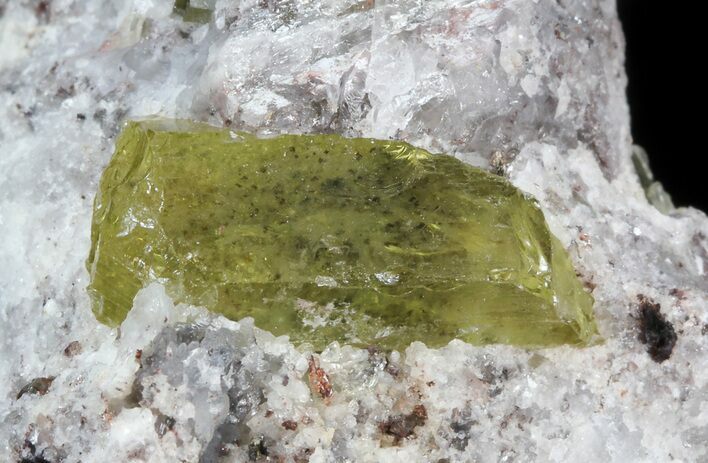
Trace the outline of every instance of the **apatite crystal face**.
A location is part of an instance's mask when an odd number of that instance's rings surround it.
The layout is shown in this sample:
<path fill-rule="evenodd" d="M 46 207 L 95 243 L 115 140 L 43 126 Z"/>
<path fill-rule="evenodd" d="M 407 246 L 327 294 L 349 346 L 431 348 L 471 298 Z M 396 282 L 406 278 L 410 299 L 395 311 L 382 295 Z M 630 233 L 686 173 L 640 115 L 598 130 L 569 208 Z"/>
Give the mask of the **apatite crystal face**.
<path fill-rule="evenodd" d="M 596 336 L 591 296 L 584 291 L 563 248 L 550 232 L 536 203 L 505 180 L 445 155 L 434 155 L 403 142 L 346 138 L 336 135 L 285 135 L 266 139 L 182 121 L 129 122 L 118 141 L 115 155 L 103 175 L 95 203 L 92 231 L 92 247 L 88 262 L 91 279 L 89 289 L 97 319 L 112 325 L 123 321 L 138 290 L 154 281 L 161 281 L 175 300 L 203 306 L 233 319 L 252 316 L 259 327 L 320 349 L 333 341 L 363 346 L 374 344 L 391 349 L 402 349 L 415 340 L 437 347 L 455 338 L 476 344 L 505 343 L 527 346 L 588 343 Z"/>

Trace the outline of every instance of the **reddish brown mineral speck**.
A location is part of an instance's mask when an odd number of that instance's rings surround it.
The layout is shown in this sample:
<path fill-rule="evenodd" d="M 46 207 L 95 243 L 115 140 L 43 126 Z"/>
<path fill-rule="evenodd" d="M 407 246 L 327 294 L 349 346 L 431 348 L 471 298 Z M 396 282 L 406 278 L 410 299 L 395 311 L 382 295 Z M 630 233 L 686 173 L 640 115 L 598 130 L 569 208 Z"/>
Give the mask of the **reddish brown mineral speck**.
<path fill-rule="evenodd" d="M 327 374 L 319 365 L 316 359 L 311 355 L 308 362 L 309 366 L 308 371 L 308 376 L 311 388 L 324 399 L 331 397 L 333 393 L 331 383 Z"/>
<path fill-rule="evenodd" d="M 35 378 L 23 387 L 17 394 L 16 399 L 19 400 L 23 395 L 28 394 L 33 394 L 44 395 L 48 392 L 51 385 L 55 378 L 53 375 L 49 377 L 41 377 Z"/>
<path fill-rule="evenodd" d="M 294 431 L 297 429 L 298 425 L 297 421 L 292 420 L 286 420 L 281 423 L 282 427 L 288 430 Z"/>
<path fill-rule="evenodd" d="M 70 342 L 64 350 L 64 355 L 68 357 L 72 357 L 81 353 L 82 349 L 80 342 L 75 340 L 75 341 Z"/>
<path fill-rule="evenodd" d="M 383 433 L 394 437 L 394 443 L 397 444 L 403 439 L 413 435 L 416 427 L 421 426 L 427 421 L 427 411 L 424 405 L 416 405 L 411 413 L 406 415 L 398 415 L 389 417 L 386 421 L 379 423 L 379 428 Z"/>

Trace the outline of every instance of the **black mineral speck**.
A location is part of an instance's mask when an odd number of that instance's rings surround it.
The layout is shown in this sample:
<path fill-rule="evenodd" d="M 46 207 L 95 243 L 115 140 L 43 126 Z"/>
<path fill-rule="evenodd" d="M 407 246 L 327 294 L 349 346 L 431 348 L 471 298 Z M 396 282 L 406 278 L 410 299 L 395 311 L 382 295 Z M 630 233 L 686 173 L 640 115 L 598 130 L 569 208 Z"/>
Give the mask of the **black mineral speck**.
<path fill-rule="evenodd" d="M 248 449 L 248 453 L 249 461 L 257 461 L 259 458 L 268 456 L 268 451 L 267 447 L 263 438 L 260 438 L 253 441 L 249 444 Z"/>
<path fill-rule="evenodd" d="M 155 431 L 159 437 L 163 437 L 168 431 L 171 431 L 176 423 L 175 419 L 169 416 L 162 414 L 158 414 L 158 415 L 155 421 Z"/>
<path fill-rule="evenodd" d="M 460 451 L 464 451 L 471 437 L 470 432 L 472 426 L 480 423 L 473 418 L 469 409 L 461 411 L 459 409 L 455 408 L 452 413 L 450 424 L 451 431 L 450 442 L 453 447 Z"/>
<path fill-rule="evenodd" d="M 677 340 L 677 335 L 671 323 L 666 320 L 664 316 L 660 311 L 660 304 L 656 303 L 642 294 L 638 295 L 639 305 L 639 311 L 638 318 L 640 331 L 639 340 L 648 346 L 647 350 L 652 359 L 656 362 L 660 363 L 668 359 L 671 355 Z"/>
<path fill-rule="evenodd" d="M 19 463 L 52 463 L 44 457 L 43 452 L 37 454 L 37 450 L 35 444 L 28 440 L 25 440 L 21 458 L 20 457 Z"/>
<path fill-rule="evenodd" d="M 21 463 L 52 463 L 47 460 L 41 456 L 35 456 L 31 457 L 25 457 L 18 461 Z"/>

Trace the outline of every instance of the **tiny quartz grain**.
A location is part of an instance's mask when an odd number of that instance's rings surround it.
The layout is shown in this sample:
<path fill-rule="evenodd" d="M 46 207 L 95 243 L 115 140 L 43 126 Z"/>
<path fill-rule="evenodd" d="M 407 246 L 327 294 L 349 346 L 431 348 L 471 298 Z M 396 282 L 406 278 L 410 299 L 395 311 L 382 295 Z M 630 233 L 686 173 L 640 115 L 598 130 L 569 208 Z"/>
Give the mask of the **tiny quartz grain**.
<path fill-rule="evenodd" d="M 114 158 L 103 174 L 94 210 L 91 253 L 87 264 L 91 275 L 90 290 L 98 319 L 113 325 L 123 321 L 137 292 L 152 281 L 162 281 L 176 300 L 206 307 L 233 319 L 252 316 L 259 327 L 321 349 L 333 341 L 401 350 L 416 339 L 437 347 L 457 338 L 476 344 L 503 343 L 531 346 L 567 344 L 584 345 L 596 338 L 591 296 L 585 292 L 563 247 L 550 233 L 537 203 L 503 179 L 445 155 L 434 155 L 402 142 L 344 138 L 337 135 L 284 135 L 264 140 L 245 133 L 234 139 L 228 131 L 184 121 L 146 121 L 129 123 L 118 141 Z"/>

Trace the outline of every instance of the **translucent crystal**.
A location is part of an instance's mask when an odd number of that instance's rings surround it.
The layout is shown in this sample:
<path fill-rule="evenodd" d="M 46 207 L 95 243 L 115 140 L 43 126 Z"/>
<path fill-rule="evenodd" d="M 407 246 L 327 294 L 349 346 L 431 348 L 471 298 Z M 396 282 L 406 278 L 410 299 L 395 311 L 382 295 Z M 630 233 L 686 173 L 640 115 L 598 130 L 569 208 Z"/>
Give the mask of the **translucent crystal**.
<path fill-rule="evenodd" d="M 649 158 L 645 150 L 640 145 L 632 145 L 632 161 L 641 185 L 645 192 L 645 195 L 648 201 L 652 205 L 663 214 L 668 214 L 674 211 L 675 207 L 671 197 L 660 182 L 654 180 L 654 176 L 649 163 Z"/>
<path fill-rule="evenodd" d="M 129 122 L 118 141 L 115 155 L 103 175 L 94 210 L 91 253 L 88 261 L 94 310 L 100 320 L 113 325 L 124 319 L 138 290 L 153 281 L 162 281 L 175 300 L 205 306 L 235 320 L 250 315 L 262 329 L 322 348 L 332 341 L 400 349 L 416 339 L 437 347 L 456 337 L 474 343 L 509 343 L 525 345 L 585 344 L 597 333 L 592 317 L 592 298 L 583 289 L 563 248 L 549 231 L 541 211 L 534 202 L 502 178 L 470 166 L 448 155 L 434 155 L 402 142 L 344 138 L 337 135 L 287 135 L 266 139 L 181 121 Z"/>

